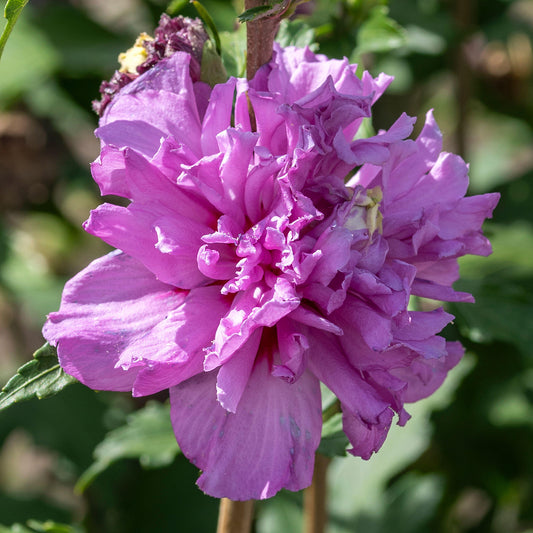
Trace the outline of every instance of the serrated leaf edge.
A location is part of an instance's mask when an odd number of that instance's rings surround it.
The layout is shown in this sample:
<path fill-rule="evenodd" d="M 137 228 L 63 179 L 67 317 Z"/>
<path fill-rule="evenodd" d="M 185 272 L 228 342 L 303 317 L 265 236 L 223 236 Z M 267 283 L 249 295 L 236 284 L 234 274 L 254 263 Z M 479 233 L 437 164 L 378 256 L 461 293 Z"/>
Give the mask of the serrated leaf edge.
<path fill-rule="evenodd" d="M 13 29 L 13 28 L 19 17 L 28 0 L 23 0 L 19 1 L 17 7 L 12 7 L 15 3 L 14 0 L 7 0 L 4 10 L 4 18 L 8 20 L 0 36 L 0 59 L 1 57 L 6 43 Z"/>
<path fill-rule="evenodd" d="M 71 377 L 73 384 L 76 379 L 64 373 L 59 363 L 50 368 L 20 385 L 19 387 L 13 390 L 9 391 L 9 384 L 23 375 L 22 371 L 35 364 L 36 359 L 34 359 L 21 366 L 17 372 L 6 384 L 1 391 L 5 396 L 0 398 L 0 409 L 2 404 L 6 400 L 15 394 L 19 392 L 43 376 L 58 369 L 66 376 Z M 41 395 L 36 392 L 35 395 L 38 399 L 43 399 L 48 395 Z"/>

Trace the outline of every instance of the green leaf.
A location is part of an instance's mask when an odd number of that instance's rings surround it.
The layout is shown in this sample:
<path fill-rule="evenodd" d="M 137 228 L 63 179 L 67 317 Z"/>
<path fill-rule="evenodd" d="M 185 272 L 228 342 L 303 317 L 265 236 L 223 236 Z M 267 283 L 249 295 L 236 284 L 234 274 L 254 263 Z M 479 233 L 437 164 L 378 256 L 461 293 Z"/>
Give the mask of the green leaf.
<path fill-rule="evenodd" d="M 172 0 L 169 4 L 166 10 L 166 11 L 169 15 L 174 16 L 178 14 L 183 8 L 189 4 L 189 0 Z"/>
<path fill-rule="evenodd" d="M 8 0 L 5 6 L 4 12 L 4 16 L 7 20 L 7 24 L 5 26 L 1 36 L 0 37 L 0 58 L 1 58 L 5 45 L 22 10 L 26 4 L 27 4 L 28 0 Z"/>
<path fill-rule="evenodd" d="M 7 527 L 0 524 L 0 533 L 34 533 L 32 531 L 20 524 L 16 523 L 11 526 L 12 527 Z"/>
<path fill-rule="evenodd" d="M 200 17 L 212 32 L 215 43 L 217 53 L 221 56 L 221 43 L 218 31 L 216 25 L 213 20 L 211 16 L 205 7 L 198 1 L 194 1 L 192 2 L 198 13 Z"/>
<path fill-rule="evenodd" d="M 423 475 L 416 473 L 410 472 L 393 483 L 383 491 L 384 506 L 383 511 L 376 519 L 377 525 L 376 530 L 381 531 L 399 533 L 426 533 L 433 530 L 430 524 L 434 518 L 436 510 L 443 496 L 445 483 L 443 477 L 435 474 Z M 354 527 L 356 531 L 362 528 Z"/>
<path fill-rule="evenodd" d="M 458 325 L 462 333 L 473 341 L 485 343 L 496 340 L 504 341 L 517 347 L 526 356 L 533 357 L 533 329 L 527 325 L 533 323 L 533 278 L 512 279 L 507 272 L 502 272 L 498 275 L 477 280 L 462 280 L 454 285 L 460 290 L 472 293 L 476 300 L 476 304 L 454 304 L 450 305 L 451 312 L 456 316 Z"/>
<path fill-rule="evenodd" d="M 238 17 L 239 22 L 243 23 L 252 21 L 262 14 L 266 14 L 266 12 L 272 10 L 272 5 L 263 5 L 261 6 L 257 6 L 249 9 L 240 14 Z"/>
<path fill-rule="evenodd" d="M 26 527 L 18 523 L 12 525 L 10 528 L 5 526 L 0 525 L 0 533 L 83 533 L 83 530 L 77 527 L 64 524 L 60 524 L 49 520 L 42 522 L 34 520 L 28 520 Z"/>
<path fill-rule="evenodd" d="M 81 529 L 77 527 L 69 525 L 57 523 L 49 520 L 45 522 L 41 522 L 34 520 L 28 520 L 27 525 L 31 528 L 36 532 L 41 533 L 82 533 Z"/>
<path fill-rule="evenodd" d="M 223 84 L 229 79 L 223 63 L 221 56 L 216 52 L 215 47 L 212 41 L 207 41 L 203 46 L 201 66 L 201 81 L 208 83 L 212 88 L 217 84 Z"/>
<path fill-rule="evenodd" d="M 241 24 L 235 32 L 221 32 L 220 36 L 222 44 L 222 58 L 223 64 L 229 76 L 242 77 L 245 75 L 246 63 L 246 27 Z"/>
<path fill-rule="evenodd" d="M 316 52 L 318 49 L 318 45 L 315 41 L 316 39 L 315 30 L 303 21 L 297 19 L 293 21 L 286 19 L 281 21 L 280 27 L 275 40 L 283 47 L 291 46 L 302 47 L 308 46 L 311 50 Z"/>
<path fill-rule="evenodd" d="M 533 245 L 533 227 L 526 223 L 517 223 L 507 226 L 487 225 L 494 252 L 490 257 L 467 256 L 461 259 L 461 279 L 453 286 L 458 290 L 472 293 L 476 300 L 476 304 L 450 304 L 450 310 L 457 318 L 457 324 L 461 332 L 467 337 L 476 342 L 487 342 L 498 340 L 514 345 L 526 356 L 533 357 L 533 329 L 523 325 L 533 323 L 533 256 L 531 252 Z"/>
<path fill-rule="evenodd" d="M 122 459 L 138 459 L 144 468 L 156 468 L 171 464 L 176 456 L 180 451 L 175 438 L 170 419 L 170 408 L 168 404 L 160 404 L 156 402 L 149 402 L 144 408 L 130 415 L 125 425 L 111 431 L 107 434 L 105 438 L 96 448 L 94 452 L 95 462 L 82 474 L 76 486 L 76 490 L 81 492 L 101 473 L 107 469 L 111 464 Z"/>
<path fill-rule="evenodd" d="M 8 0 L 6 4 L 4 12 L 4 16 L 8 21 L 12 19 L 17 19 L 25 5 L 27 4 L 28 0 Z"/>
<path fill-rule="evenodd" d="M 241 23 L 248 22 L 258 19 L 267 17 L 274 18 L 286 18 L 293 15 L 298 5 L 306 2 L 309 0 L 274 0 L 269 3 L 270 4 L 257 6 L 249 9 L 245 11 L 238 16 L 238 19 Z"/>
<path fill-rule="evenodd" d="M 392 19 L 387 16 L 388 11 L 386 7 L 382 6 L 377 6 L 372 11 L 371 15 L 361 26 L 358 33 L 358 42 L 357 53 L 372 52 L 387 52 L 404 46 L 407 42 L 405 30 Z"/>
<path fill-rule="evenodd" d="M 347 447 L 349 446 L 349 442 L 342 428 L 342 413 L 337 413 L 323 423 L 321 441 L 317 452 L 328 457 L 345 456 Z"/>
<path fill-rule="evenodd" d="M 18 402 L 34 398 L 42 399 L 53 395 L 59 392 L 69 385 L 77 382 L 76 379 L 66 374 L 60 366 L 58 361 L 56 349 L 47 343 L 33 354 L 33 359 L 25 364 L 18 370 L 16 375 L 12 377 L 4 387 L 0 393 L 0 410 L 4 409 Z"/>

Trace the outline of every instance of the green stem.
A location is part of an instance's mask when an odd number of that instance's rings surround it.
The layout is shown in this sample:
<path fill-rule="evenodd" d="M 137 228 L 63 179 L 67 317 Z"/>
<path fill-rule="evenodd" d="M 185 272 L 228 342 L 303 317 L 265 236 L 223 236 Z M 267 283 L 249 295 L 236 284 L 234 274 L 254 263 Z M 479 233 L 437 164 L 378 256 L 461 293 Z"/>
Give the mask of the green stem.
<path fill-rule="evenodd" d="M 322 411 L 322 417 L 323 423 L 324 423 L 334 416 L 337 413 L 341 412 L 341 410 L 340 401 L 337 399 Z"/>

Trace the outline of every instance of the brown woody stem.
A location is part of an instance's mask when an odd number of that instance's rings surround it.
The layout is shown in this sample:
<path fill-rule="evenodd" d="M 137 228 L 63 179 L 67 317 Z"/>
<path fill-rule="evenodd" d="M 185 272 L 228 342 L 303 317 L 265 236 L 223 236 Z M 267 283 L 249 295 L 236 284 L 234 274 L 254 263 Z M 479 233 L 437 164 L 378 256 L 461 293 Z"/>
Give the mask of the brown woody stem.
<path fill-rule="evenodd" d="M 253 506 L 254 500 L 242 501 L 235 501 L 225 498 L 221 498 L 220 503 L 217 529 L 217 533 L 250 533 L 253 516 Z"/>
<path fill-rule="evenodd" d="M 327 522 L 327 470 L 331 459 L 320 454 L 316 454 L 313 480 L 311 486 L 304 491 L 304 502 L 303 533 L 324 533 Z"/>
<path fill-rule="evenodd" d="M 273 45 L 274 39 L 278 29 L 280 21 L 279 17 L 265 17 L 254 20 L 247 23 L 247 78 L 251 80 L 259 68 L 264 64 L 269 62 L 272 56 Z M 245 0 L 245 9 L 247 10 L 256 7 L 270 4 L 269 0 Z"/>

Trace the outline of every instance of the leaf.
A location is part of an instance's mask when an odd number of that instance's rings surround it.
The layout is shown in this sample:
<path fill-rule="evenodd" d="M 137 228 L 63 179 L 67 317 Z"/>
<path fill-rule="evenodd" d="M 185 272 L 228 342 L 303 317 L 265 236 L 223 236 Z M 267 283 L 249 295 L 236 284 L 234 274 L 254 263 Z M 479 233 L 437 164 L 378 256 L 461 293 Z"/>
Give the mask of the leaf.
<path fill-rule="evenodd" d="M 228 78 L 221 56 L 215 51 L 215 46 L 209 39 L 203 46 L 201 66 L 201 81 L 208 83 L 212 88 L 217 84 L 221 84 L 226 82 Z"/>
<path fill-rule="evenodd" d="M 32 531 L 20 524 L 16 523 L 11 526 L 12 527 L 7 527 L 0 524 L 0 533 L 34 533 Z"/>
<path fill-rule="evenodd" d="M 407 41 L 405 30 L 397 23 L 387 15 L 388 11 L 386 7 L 382 6 L 378 6 L 372 10 L 370 17 L 361 25 L 358 34 L 358 42 L 357 53 L 370 52 L 387 52 L 398 48 L 405 45 Z"/>
<path fill-rule="evenodd" d="M 342 413 L 337 413 L 323 423 L 322 436 L 317 452 L 328 457 L 345 456 L 347 447 L 349 446 L 349 442 L 342 428 Z"/>
<path fill-rule="evenodd" d="M 318 45 L 315 41 L 316 39 L 315 30 L 303 21 L 299 20 L 291 21 L 286 19 L 281 21 L 280 27 L 275 40 L 283 47 L 294 46 L 302 48 L 308 46 L 313 51 L 318 51 Z"/>
<path fill-rule="evenodd" d="M 246 27 L 241 24 L 235 32 L 221 32 L 220 36 L 222 43 L 222 58 L 223 64 L 229 76 L 242 77 L 245 75 L 246 63 Z"/>
<path fill-rule="evenodd" d="M 5 526 L 0 525 L 0 533 L 83 533 L 83 530 L 77 527 L 64 524 L 60 524 L 49 520 L 42 522 L 34 520 L 28 520 L 26 527 L 18 523 L 12 525 L 10 528 Z"/>
<path fill-rule="evenodd" d="M 517 347 L 526 356 L 533 357 L 533 329 L 529 326 L 533 321 L 533 278 L 511 279 L 508 272 L 501 272 L 499 275 L 485 278 L 481 280 L 462 280 L 455 285 L 460 290 L 470 292 L 475 296 L 476 301 L 475 305 L 467 304 L 450 304 L 451 312 L 457 317 L 457 323 L 462 333 L 473 341 L 484 343 L 496 340 L 504 341 Z"/>
<path fill-rule="evenodd" d="M 531 252 L 533 245 L 533 227 L 526 223 L 516 223 L 506 226 L 493 224 L 487 227 L 492 234 L 490 238 L 495 252 L 489 257 L 468 256 L 461 259 L 461 279 L 454 285 L 455 289 L 472 293 L 476 300 L 476 304 L 450 304 L 450 310 L 456 316 L 459 329 L 468 338 L 476 342 L 487 342 L 498 340 L 514 345 L 526 356 L 533 357 L 533 329 L 527 325 L 533 323 L 533 256 Z"/>
<path fill-rule="evenodd" d="M 4 16 L 7 20 L 7 24 L 5 26 L 1 36 L 0 37 L 0 58 L 1 58 L 5 45 L 22 10 L 28 1 L 29 0 L 8 0 L 5 6 L 4 12 Z"/>
<path fill-rule="evenodd" d="M 49 520 L 42 522 L 34 520 L 28 520 L 27 525 L 31 528 L 36 532 L 41 533 L 82 533 L 81 529 L 77 527 L 69 525 L 57 523 Z"/>
<path fill-rule="evenodd" d="M 275 0 L 266 5 L 262 5 L 251 8 L 245 11 L 238 16 L 238 20 L 242 23 L 251 21 L 267 17 L 274 18 L 285 18 L 292 15 L 298 5 L 307 1 L 308 0 Z"/>
<path fill-rule="evenodd" d="M 77 380 L 65 373 L 58 362 L 57 353 L 55 348 L 46 343 L 38 350 L 33 355 L 33 359 L 19 368 L 16 375 L 12 377 L 4 387 L 0 393 L 0 410 L 4 409 L 18 402 L 35 398 L 42 399 L 56 394 L 69 385 L 77 382 Z"/>
<path fill-rule="evenodd" d="M 238 17 L 239 22 L 243 23 L 252 21 L 260 15 L 272 10 L 272 5 L 263 5 L 261 6 L 257 6 L 249 9 L 240 14 Z"/>
<path fill-rule="evenodd" d="M 443 495 L 445 483 L 443 477 L 436 474 L 423 475 L 416 473 L 410 472 L 395 481 L 383 491 L 385 505 L 383 512 L 373 519 L 376 526 L 374 530 L 398 533 L 425 533 L 432 530 L 431 524 Z M 363 528 L 354 526 L 355 532 Z"/>
<path fill-rule="evenodd" d="M 198 13 L 200 17 L 212 32 L 215 42 L 216 50 L 219 56 L 221 53 L 221 44 L 219 34 L 216 25 L 213 20 L 211 16 L 207 10 L 200 2 L 196 0 L 192 2 Z"/>
<path fill-rule="evenodd" d="M 144 468 L 154 468 L 166 466 L 172 463 L 175 457 L 180 451 L 175 438 L 170 419 L 170 408 L 168 404 L 160 404 L 156 402 L 149 402 L 144 408 L 130 415 L 125 425 L 110 431 L 94 451 L 95 462 L 82 474 L 76 486 L 76 490 L 81 492 L 101 473 L 107 469 L 111 464 L 122 459 L 138 459 Z"/>
<path fill-rule="evenodd" d="M 183 8 L 189 4 L 189 0 L 172 0 L 167 7 L 166 10 L 167 13 L 172 16 L 176 16 Z"/>

